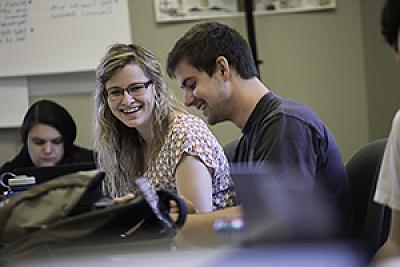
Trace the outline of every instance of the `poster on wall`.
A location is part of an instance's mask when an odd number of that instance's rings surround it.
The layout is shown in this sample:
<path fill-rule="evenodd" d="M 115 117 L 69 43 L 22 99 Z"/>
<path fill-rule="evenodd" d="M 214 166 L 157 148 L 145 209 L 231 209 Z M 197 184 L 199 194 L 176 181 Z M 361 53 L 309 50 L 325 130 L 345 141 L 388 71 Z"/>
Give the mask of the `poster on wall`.
<path fill-rule="evenodd" d="M 188 20 L 193 20 L 218 18 L 241 15 L 244 12 L 245 0 L 154 0 L 154 7 L 156 22 L 161 23 Z M 253 7 L 256 15 L 285 13 L 294 12 L 306 12 L 319 11 L 336 8 L 336 0 L 253 0 Z"/>
<path fill-rule="evenodd" d="M 156 22 L 169 22 L 185 20 L 194 20 L 199 19 L 212 18 L 235 15 L 239 13 L 237 2 L 236 0 L 154 0 L 154 6 L 156 18 Z"/>
<path fill-rule="evenodd" d="M 271 14 L 282 12 L 296 12 L 317 11 L 322 11 L 328 9 L 332 9 L 336 7 L 336 0 L 254 0 L 254 5 L 255 11 L 260 13 Z M 246 0 L 244 0 L 238 0 L 242 2 Z"/>

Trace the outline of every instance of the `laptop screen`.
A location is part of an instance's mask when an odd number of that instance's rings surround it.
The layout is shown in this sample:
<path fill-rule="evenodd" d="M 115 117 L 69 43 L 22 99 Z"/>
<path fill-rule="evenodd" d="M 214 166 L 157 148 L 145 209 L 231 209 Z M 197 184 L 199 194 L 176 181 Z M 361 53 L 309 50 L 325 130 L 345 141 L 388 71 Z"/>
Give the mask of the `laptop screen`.
<path fill-rule="evenodd" d="M 300 177 L 300 173 L 293 169 L 283 168 L 271 164 L 246 166 L 242 164 L 231 164 L 231 173 L 242 209 L 243 213 L 246 233 L 244 238 L 246 243 L 295 240 L 322 239 L 328 238 L 335 234 L 336 230 L 336 218 L 330 209 L 321 200 L 317 191 Z"/>
<path fill-rule="evenodd" d="M 32 176 L 36 178 L 36 184 L 42 183 L 57 177 L 76 172 L 80 171 L 84 171 L 93 170 L 97 168 L 94 162 L 88 163 L 76 163 L 72 164 L 58 165 L 50 167 L 24 167 L 15 169 L 13 172 L 16 175 L 21 175 Z"/>

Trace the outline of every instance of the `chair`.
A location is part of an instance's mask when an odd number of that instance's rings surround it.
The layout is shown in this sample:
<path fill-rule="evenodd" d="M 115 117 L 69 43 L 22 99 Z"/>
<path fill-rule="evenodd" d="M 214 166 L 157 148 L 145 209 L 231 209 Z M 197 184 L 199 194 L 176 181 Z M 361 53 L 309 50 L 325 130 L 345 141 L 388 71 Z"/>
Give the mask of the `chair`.
<path fill-rule="evenodd" d="M 240 139 L 238 138 L 239 139 L 235 139 L 227 144 L 223 147 L 224 151 L 225 154 L 229 162 L 231 163 L 235 155 L 237 145 Z"/>
<path fill-rule="evenodd" d="M 387 139 L 379 139 L 367 144 L 354 154 L 345 166 L 348 174 L 350 186 L 350 190 L 353 202 L 354 225 L 353 232 L 353 237 L 361 242 L 366 251 L 368 259 L 371 259 L 378 249 L 387 239 L 390 226 L 390 209 L 374 202 L 373 199 L 374 194 L 380 167 L 384 152 Z"/>

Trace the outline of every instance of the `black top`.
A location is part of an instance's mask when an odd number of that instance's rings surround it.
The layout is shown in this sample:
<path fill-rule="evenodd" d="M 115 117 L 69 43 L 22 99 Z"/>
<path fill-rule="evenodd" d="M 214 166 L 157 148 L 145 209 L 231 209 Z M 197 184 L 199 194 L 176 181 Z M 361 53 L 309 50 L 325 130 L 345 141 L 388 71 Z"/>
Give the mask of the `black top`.
<path fill-rule="evenodd" d="M 62 161 L 58 163 L 60 164 L 81 163 L 85 163 L 94 162 L 94 156 L 93 151 L 74 145 L 73 144 L 68 154 L 63 157 Z M 27 148 L 23 147 L 19 153 L 15 158 L 10 161 L 6 162 L 0 169 L 0 175 L 5 172 L 11 172 L 18 168 L 27 167 L 35 167 L 29 155 Z"/>
<path fill-rule="evenodd" d="M 347 175 L 340 151 L 334 137 L 315 112 L 303 104 L 277 96 L 271 92 L 263 97 L 257 104 L 245 125 L 242 131 L 243 135 L 238 144 L 233 162 L 243 162 L 266 163 L 270 166 L 278 166 L 279 170 L 293 171 L 297 180 L 310 189 L 322 188 L 322 197 L 329 203 L 339 208 L 340 218 L 345 218 L 346 229 L 349 229 L 351 222 L 351 205 Z"/>

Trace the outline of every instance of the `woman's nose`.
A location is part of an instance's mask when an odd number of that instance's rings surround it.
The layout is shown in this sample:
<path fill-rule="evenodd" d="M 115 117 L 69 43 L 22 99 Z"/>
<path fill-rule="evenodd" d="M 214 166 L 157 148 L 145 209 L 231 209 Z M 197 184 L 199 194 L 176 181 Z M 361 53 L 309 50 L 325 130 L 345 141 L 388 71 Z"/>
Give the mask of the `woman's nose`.
<path fill-rule="evenodd" d="M 122 101 L 125 104 L 129 104 L 134 101 L 136 101 L 135 97 L 131 96 L 125 89 Z"/>
<path fill-rule="evenodd" d="M 50 142 L 46 142 L 44 145 L 44 151 L 47 155 L 48 154 L 52 152 L 52 144 Z"/>

